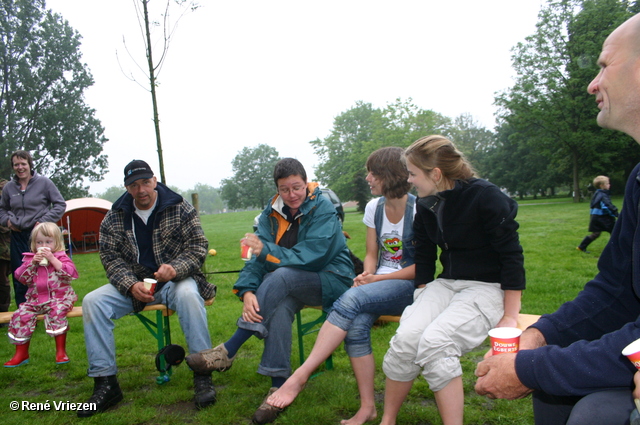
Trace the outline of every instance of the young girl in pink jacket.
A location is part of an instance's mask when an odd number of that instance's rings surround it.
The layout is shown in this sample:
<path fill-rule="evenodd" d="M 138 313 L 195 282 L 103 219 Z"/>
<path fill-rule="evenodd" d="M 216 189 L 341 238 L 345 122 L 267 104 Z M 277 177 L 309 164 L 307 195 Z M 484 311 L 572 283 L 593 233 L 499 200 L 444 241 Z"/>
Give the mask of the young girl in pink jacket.
<path fill-rule="evenodd" d="M 31 252 L 23 253 L 23 263 L 15 272 L 15 277 L 22 283 L 28 286 L 26 302 L 22 303 L 11 319 L 8 332 L 10 342 L 16 346 L 16 352 L 12 359 L 5 363 L 4 367 L 16 367 L 28 363 L 29 357 L 28 350 L 31 337 L 36 326 L 37 314 L 44 314 L 46 332 L 56 339 L 56 364 L 69 363 L 66 351 L 66 335 L 68 328 L 67 313 L 72 309 L 77 296 L 69 283 L 79 275 L 71 259 L 66 255 L 62 233 L 57 225 L 51 222 L 36 224 L 32 232 L 30 242 Z"/>

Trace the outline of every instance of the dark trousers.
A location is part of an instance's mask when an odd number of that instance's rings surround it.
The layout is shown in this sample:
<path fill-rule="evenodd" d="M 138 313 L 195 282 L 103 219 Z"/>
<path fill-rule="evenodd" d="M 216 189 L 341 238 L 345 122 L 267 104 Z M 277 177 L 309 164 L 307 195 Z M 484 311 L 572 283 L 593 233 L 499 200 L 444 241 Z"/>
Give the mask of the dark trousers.
<path fill-rule="evenodd" d="M 18 232 L 12 231 L 11 234 L 10 250 L 11 262 L 11 269 L 12 273 L 21 266 L 23 257 L 22 254 L 26 252 L 31 252 L 29 241 L 32 229 L 29 229 Z M 13 275 L 13 283 L 16 306 L 17 307 L 26 300 L 27 286 L 18 281 L 15 275 Z"/>
<path fill-rule="evenodd" d="M 630 414 L 635 407 L 631 389 L 618 389 L 593 393 L 583 397 L 553 396 L 539 391 L 533 392 L 534 425 L 630 425 Z"/>
<path fill-rule="evenodd" d="M 5 312 L 9 311 L 9 307 L 11 302 L 11 287 L 9 277 L 8 277 L 11 273 L 11 264 L 9 260 L 4 260 L 0 259 L 0 312 Z"/>

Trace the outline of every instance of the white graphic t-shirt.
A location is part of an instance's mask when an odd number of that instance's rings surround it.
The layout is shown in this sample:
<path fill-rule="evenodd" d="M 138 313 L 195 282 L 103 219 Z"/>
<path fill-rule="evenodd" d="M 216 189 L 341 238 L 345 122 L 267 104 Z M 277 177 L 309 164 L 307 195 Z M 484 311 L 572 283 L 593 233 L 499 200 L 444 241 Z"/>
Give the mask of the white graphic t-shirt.
<path fill-rule="evenodd" d="M 379 258 L 380 262 L 376 274 L 387 274 L 401 269 L 400 261 L 402 257 L 402 239 L 404 224 L 404 217 L 397 223 L 391 223 L 384 212 L 382 228 L 380 232 L 380 236 L 383 248 Z M 379 198 L 375 198 L 368 202 L 366 206 L 363 221 L 367 227 L 375 229 L 375 212 Z"/>

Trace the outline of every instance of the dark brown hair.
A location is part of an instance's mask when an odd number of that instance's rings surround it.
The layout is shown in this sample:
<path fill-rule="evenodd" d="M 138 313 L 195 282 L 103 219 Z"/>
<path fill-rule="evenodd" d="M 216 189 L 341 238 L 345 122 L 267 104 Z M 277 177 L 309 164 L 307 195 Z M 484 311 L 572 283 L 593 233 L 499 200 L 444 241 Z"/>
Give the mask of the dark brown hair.
<path fill-rule="evenodd" d="M 382 182 L 382 193 L 385 197 L 398 199 L 407 194 L 412 185 L 407 181 L 408 177 L 408 172 L 402 159 L 404 151 L 401 147 L 386 147 L 377 150 L 370 154 L 366 162 L 366 169 Z"/>
<path fill-rule="evenodd" d="M 305 183 L 307 182 L 307 175 L 305 170 L 303 166 L 297 159 L 291 158 L 283 158 L 277 162 L 274 168 L 274 172 L 273 176 L 275 184 L 277 188 L 279 178 L 280 179 L 287 178 L 287 177 L 296 175 L 300 176 Z"/>
<path fill-rule="evenodd" d="M 14 152 L 11 156 L 11 165 L 13 168 L 13 159 L 16 157 L 27 160 L 30 170 L 31 171 L 33 171 L 34 166 L 33 165 L 33 159 L 31 155 L 28 151 L 23 150 L 19 150 Z"/>

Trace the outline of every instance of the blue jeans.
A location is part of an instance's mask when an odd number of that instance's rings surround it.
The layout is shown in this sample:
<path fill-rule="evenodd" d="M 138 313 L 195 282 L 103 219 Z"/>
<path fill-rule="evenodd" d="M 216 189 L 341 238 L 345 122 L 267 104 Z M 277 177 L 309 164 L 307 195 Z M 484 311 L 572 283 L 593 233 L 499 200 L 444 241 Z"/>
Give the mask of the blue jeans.
<path fill-rule="evenodd" d="M 413 302 L 413 296 L 415 289 L 414 280 L 385 280 L 351 288 L 347 291 L 333 304 L 333 308 L 327 319 L 330 323 L 347 332 L 345 340 L 345 350 L 350 357 L 362 357 L 372 353 L 370 333 L 371 328 L 380 315 L 401 315 L 404 309 Z"/>
<path fill-rule="evenodd" d="M 124 297 L 112 284 L 107 284 L 91 292 L 84 297 L 82 304 L 85 342 L 89 366 L 88 377 L 100 377 L 113 375 L 117 373 L 115 354 L 115 341 L 113 331 L 115 325 L 113 321 L 133 312 L 132 301 L 130 297 Z M 206 312 L 203 299 L 199 293 L 196 281 L 191 277 L 178 282 L 171 281 L 164 284 L 160 290 L 154 296 L 156 300 L 148 305 L 164 304 L 176 312 L 188 346 L 189 352 L 193 353 L 211 348 L 211 341 L 208 329 Z"/>
<path fill-rule="evenodd" d="M 554 396 L 538 391 L 533 392 L 533 402 L 535 425 L 600 425 L 604 424 L 617 425 L 628 425 L 630 421 L 630 415 L 635 408 L 631 389 L 613 389 L 592 393 L 584 397 Z"/>
<path fill-rule="evenodd" d="M 295 313 L 299 311 L 306 305 L 317 306 L 322 304 L 322 285 L 319 273 L 284 267 L 266 275 L 257 290 L 256 295 L 261 315 L 263 319 L 261 323 L 253 323 L 238 319 L 237 326 L 243 329 L 254 331 L 256 336 L 264 340 L 264 349 L 258 373 L 267 376 L 288 378 L 291 373 L 291 363 L 292 325 Z"/>

